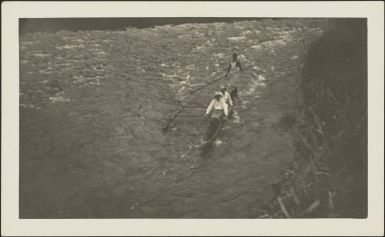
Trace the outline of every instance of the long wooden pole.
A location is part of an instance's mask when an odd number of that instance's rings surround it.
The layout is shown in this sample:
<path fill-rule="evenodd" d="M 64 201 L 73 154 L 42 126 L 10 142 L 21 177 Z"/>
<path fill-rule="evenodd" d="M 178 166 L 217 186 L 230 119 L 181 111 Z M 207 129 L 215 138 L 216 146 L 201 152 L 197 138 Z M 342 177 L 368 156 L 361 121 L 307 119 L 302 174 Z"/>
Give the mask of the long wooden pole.
<path fill-rule="evenodd" d="M 225 79 L 225 77 L 221 77 L 223 78 L 220 78 L 213 80 L 208 83 L 197 88 L 191 91 L 190 90 L 190 94 L 193 94 L 198 91 L 218 81 Z"/>
<path fill-rule="evenodd" d="M 184 104 L 184 102 L 181 102 L 181 104 L 178 109 L 175 110 L 175 112 L 171 118 L 169 118 L 165 125 L 162 129 L 163 132 L 165 132 L 171 127 L 173 123 L 181 112 L 186 108 L 184 107 L 190 107 L 182 104 Z M 199 87 L 191 91 L 190 90 L 190 94 L 193 94 L 198 91 L 212 84 L 221 80 L 225 79 L 225 77 L 223 77 L 211 81 L 206 84 Z"/>

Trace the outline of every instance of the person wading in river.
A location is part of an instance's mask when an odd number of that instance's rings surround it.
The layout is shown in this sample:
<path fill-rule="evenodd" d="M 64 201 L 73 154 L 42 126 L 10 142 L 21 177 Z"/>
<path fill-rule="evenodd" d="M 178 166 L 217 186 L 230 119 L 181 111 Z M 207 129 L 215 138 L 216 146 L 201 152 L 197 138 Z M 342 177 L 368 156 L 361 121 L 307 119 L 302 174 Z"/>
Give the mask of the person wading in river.
<path fill-rule="evenodd" d="M 232 56 L 232 60 L 230 62 L 226 73 L 225 76 L 228 80 L 229 85 L 232 87 L 230 94 L 233 102 L 236 99 L 234 98 L 238 98 L 238 86 L 241 77 L 240 73 L 244 72 L 243 71 L 242 66 L 239 59 L 238 60 L 238 56 L 235 52 Z"/>
<path fill-rule="evenodd" d="M 211 113 L 211 119 L 202 139 L 201 140 L 202 145 L 204 146 L 207 144 L 211 144 L 215 139 L 223 125 L 224 120 L 228 115 L 228 106 L 225 101 L 221 92 L 215 92 L 214 98 L 210 103 L 208 107 L 204 116 L 206 119 Z"/>
<path fill-rule="evenodd" d="M 204 116 L 205 116 L 206 119 L 212 112 L 212 118 L 223 119 L 223 118 L 228 116 L 228 106 L 226 103 L 222 93 L 220 92 L 215 92 L 214 97 L 214 99 L 212 99 L 208 107 Z"/>

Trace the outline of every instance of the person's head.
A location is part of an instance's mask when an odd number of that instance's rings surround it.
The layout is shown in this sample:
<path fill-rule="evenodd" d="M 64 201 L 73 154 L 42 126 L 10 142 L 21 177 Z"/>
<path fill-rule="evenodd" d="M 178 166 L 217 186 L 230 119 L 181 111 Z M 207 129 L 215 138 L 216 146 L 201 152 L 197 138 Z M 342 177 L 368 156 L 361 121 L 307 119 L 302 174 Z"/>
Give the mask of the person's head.
<path fill-rule="evenodd" d="M 223 96 L 221 92 L 215 92 L 214 97 L 218 102 L 222 96 Z"/>
<path fill-rule="evenodd" d="M 225 85 L 221 85 L 220 87 L 220 91 L 223 93 L 227 90 Z"/>
<path fill-rule="evenodd" d="M 238 56 L 237 53 L 233 53 L 233 55 L 232 55 L 234 62 L 236 60 Z"/>

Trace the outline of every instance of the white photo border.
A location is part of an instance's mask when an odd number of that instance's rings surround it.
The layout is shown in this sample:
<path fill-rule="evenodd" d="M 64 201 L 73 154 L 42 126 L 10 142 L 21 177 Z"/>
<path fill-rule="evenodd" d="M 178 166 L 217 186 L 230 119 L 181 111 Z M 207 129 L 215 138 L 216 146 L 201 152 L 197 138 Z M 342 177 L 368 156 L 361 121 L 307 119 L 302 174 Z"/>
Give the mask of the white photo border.
<path fill-rule="evenodd" d="M 324 235 L 383 235 L 384 199 L 384 149 L 384 53 L 384 2 L 225 2 L 76 2 L 27 2 L 9 1 L 2 3 L 2 120 L 1 199 L 2 235 L 39 235 L 43 236 L 68 235 L 120 236 L 125 235 L 166 235 L 170 236 L 183 235 Z M 19 185 L 19 97 L 19 43 L 18 18 L 48 18 L 69 17 L 260 17 L 357 18 L 368 18 L 368 28 L 368 194 L 368 219 L 362 219 L 207 219 L 48 219 L 19 219 L 18 199 Z"/>

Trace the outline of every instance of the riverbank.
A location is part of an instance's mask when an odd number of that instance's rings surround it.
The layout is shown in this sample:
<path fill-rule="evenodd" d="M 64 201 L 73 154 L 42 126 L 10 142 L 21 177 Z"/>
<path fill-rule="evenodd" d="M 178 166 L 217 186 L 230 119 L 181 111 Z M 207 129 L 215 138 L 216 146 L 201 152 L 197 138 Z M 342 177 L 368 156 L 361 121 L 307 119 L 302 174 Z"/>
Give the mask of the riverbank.
<path fill-rule="evenodd" d="M 303 105 L 295 116 L 282 120 L 282 125 L 291 121 L 295 124 L 290 130 L 295 135 L 296 143 L 293 147 L 295 154 L 295 160 L 286 172 L 283 180 L 274 185 L 275 197 L 271 203 L 259 211 L 259 217 L 280 218 L 367 218 L 367 88 L 366 21 L 358 19 L 335 20 L 330 29 L 323 37 L 311 45 L 306 61 L 301 82 L 304 99 Z"/>

